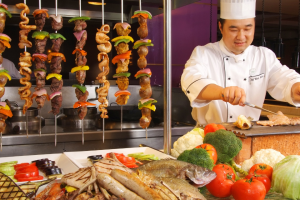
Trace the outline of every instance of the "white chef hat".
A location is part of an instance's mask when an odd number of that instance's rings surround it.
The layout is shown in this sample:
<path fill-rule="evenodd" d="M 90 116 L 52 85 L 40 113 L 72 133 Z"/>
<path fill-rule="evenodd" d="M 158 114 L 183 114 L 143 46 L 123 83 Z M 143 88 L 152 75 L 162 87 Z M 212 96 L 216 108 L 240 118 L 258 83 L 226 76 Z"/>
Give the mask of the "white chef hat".
<path fill-rule="evenodd" d="M 243 19 L 254 18 L 255 16 L 256 4 L 256 0 L 220 0 L 220 18 L 225 19 Z"/>

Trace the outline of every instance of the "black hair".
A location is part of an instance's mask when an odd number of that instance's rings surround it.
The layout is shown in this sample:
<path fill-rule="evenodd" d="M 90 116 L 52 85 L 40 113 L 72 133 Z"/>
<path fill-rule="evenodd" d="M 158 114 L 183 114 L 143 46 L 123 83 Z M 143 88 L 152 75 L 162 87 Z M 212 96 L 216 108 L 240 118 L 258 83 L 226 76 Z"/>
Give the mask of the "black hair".
<path fill-rule="evenodd" d="M 221 27 L 222 29 L 225 22 L 225 19 L 220 18 L 219 21 L 221 25 Z"/>

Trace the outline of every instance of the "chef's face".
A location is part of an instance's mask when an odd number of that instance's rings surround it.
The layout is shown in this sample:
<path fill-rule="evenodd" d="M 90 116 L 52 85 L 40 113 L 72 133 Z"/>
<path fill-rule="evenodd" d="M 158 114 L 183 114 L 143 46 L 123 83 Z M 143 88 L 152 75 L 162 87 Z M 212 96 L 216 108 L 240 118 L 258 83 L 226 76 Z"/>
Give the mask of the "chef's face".
<path fill-rule="evenodd" d="M 255 22 L 254 18 L 250 18 L 248 19 L 244 19 L 232 20 L 226 19 L 222 27 L 220 21 L 219 24 L 219 28 L 222 34 L 224 43 L 228 49 L 229 50 L 236 55 L 242 53 L 252 42 L 254 38 L 255 26 Z"/>

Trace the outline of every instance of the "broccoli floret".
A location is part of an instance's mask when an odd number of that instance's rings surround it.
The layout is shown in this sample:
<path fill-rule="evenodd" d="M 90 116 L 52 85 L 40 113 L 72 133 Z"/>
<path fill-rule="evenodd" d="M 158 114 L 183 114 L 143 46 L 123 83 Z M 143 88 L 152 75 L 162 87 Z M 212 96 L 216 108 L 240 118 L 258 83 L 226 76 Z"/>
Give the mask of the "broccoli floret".
<path fill-rule="evenodd" d="M 212 169 L 214 165 L 213 161 L 210 157 L 210 156 L 205 149 L 199 148 L 195 148 L 191 150 L 186 150 L 182 153 L 181 153 L 177 159 L 178 160 L 183 161 L 200 166 L 208 169 L 212 170 Z"/>
<path fill-rule="evenodd" d="M 236 137 L 234 133 L 221 129 L 213 133 L 212 132 L 207 134 L 204 139 L 203 143 L 207 143 L 210 144 L 215 147 L 216 151 L 217 151 L 218 161 L 222 163 L 230 163 L 232 160 L 239 152 L 242 148 L 242 141 L 238 138 Z"/>

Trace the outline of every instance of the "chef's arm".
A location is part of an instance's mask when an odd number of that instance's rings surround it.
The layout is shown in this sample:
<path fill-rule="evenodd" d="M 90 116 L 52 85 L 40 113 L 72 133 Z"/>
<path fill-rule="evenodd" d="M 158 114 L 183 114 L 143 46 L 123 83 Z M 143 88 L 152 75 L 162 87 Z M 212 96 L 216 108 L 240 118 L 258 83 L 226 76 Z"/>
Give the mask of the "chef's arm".
<path fill-rule="evenodd" d="M 215 84 L 210 84 L 206 86 L 200 91 L 200 92 L 197 98 L 197 99 L 202 100 L 209 100 L 207 101 L 214 100 L 224 100 L 222 101 L 228 102 L 233 105 L 239 105 L 243 106 L 245 101 L 246 97 L 245 91 L 243 89 L 236 86 L 228 87 L 224 88 L 219 86 Z M 300 96 L 300 92 L 299 90 L 299 94 Z"/>
<path fill-rule="evenodd" d="M 292 86 L 291 90 L 291 94 L 293 101 L 295 101 L 300 102 L 300 82 L 296 82 L 298 83 L 294 83 Z"/>

